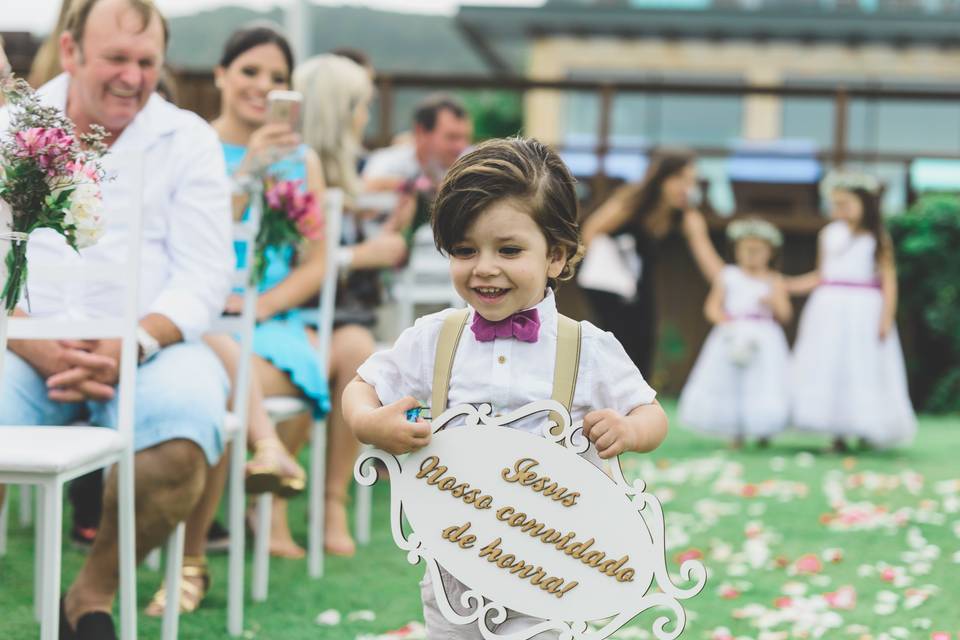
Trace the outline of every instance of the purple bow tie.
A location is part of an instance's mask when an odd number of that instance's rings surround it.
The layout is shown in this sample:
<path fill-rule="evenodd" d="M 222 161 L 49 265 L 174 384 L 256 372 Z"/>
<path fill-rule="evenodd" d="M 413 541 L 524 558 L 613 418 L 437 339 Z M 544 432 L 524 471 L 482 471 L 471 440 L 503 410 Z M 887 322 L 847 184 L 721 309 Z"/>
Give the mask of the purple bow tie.
<path fill-rule="evenodd" d="M 513 337 L 521 341 L 531 343 L 537 342 L 540 325 L 539 314 L 535 308 L 516 313 L 502 320 L 495 322 L 486 319 L 476 312 L 471 327 L 478 341 L 483 342 L 492 341 L 496 338 L 506 338 Z"/>

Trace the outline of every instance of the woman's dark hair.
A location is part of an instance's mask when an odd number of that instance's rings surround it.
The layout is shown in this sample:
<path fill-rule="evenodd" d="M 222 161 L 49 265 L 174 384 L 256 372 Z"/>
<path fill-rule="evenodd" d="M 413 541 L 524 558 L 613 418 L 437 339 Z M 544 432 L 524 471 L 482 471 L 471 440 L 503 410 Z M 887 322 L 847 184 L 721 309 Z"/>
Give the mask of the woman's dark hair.
<path fill-rule="evenodd" d="M 440 187 L 432 212 L 432 225 L 437 249 L 447 253 L 464 238 L 468 228 L 480 214 L 496 203 L 507 200 L 529 213 L 545 236 L 549 250 L 563 249 L 567 262 L 557 279 L 549 278 L 548 285 L 555 289 L 557 281 L 571 278 L 584 250 L 580 240 L 578 200 L 574 188 L 575 180 L 559 156 L 535 139 L 510 138 L 488 140 L 460 158 L 450 169 Z"/>
<path fill-rule="evenodd" d="M 630 191 L 626 197 L 626 205 L 632 213 L 632 224 L 642 226 L 647 218 L 657 207 L 662 197 L 663 187 L 665 181 L 681 172 L 695 161 L 696 157 L 692 151 L 680 148 L 665 148 L 654 149 L 651 155 L 643 180 L 638 184 L 628 188 Z"/>
<path fill-rule="evenodd" d="M 274 44 L 281 50 L 288 67 L 288 74 L 292 74 L 294 67 L 294 58 L 289 42 L 279 29 L 271 23 L 263 21 L 257 21 L 240 28 L 232 33 L 225 44 L 219 63 L 221 67 L 226 68 L 238 57 L 250 49 L 266 44 Z"/>
<path fill-rule="evenodd" d="M 862 217 L 859 226 L 870 233 L 876 241 L 876 247 L 874 256 L 877 263 L 888 256 L 892 257 L 891 241 L 884 225 L 881 209 L 880 194 L 863 188 L 856 187 L 845 190 L 857 197 L 862 207 Z"/>

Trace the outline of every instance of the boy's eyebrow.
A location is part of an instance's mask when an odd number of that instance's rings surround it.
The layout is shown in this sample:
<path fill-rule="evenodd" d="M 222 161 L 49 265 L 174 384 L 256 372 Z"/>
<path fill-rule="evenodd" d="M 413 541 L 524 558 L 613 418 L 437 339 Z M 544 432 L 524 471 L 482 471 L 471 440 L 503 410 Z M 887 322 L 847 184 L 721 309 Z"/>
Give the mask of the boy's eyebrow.
<path fill-rule="evenodd" d="M 520 239 L 514 235 L 504 235 L 502 236 L 498 236 L 494 239 L 498 242 L 508 242 L 512 241 L 516 242 Z"/>

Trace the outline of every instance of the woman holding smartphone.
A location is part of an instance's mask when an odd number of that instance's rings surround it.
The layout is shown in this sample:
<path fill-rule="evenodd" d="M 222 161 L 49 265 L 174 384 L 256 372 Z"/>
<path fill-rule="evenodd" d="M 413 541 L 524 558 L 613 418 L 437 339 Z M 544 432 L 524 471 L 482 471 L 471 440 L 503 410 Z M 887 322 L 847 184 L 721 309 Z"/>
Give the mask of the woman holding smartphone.
<path fill-rule="evenodd" d="M 625 185 L 616 191 L 583 224 L 583 241 L 587 248 L 597 235 L 630 236 L 640 265 L 635 297 L 628 301 L 614 293 L 584 288 L 585 292 L 598 317 L 600 327 L 613 333 L 622 344 L 634 363 L 647 379 L 651 379 L 656 346 L 657 322 L 655 281 L 660 243 L 681 222 L 687 244 L 698 266 L 708 282 L 712 282 L 724 263 L 711 242 L 703 215 L 691 205 L 690 194 L 697 185 L 696 158 L 693 153 L 683 149 L 662 148 L 652 152 L 644 179 L 638 183 Z"/>
<path fill-rule="evenodd" d="M 286 515 L 286 501 L 279 496 L 296 494 L 305 487 L 303 472 L 293 457 L 308 439 L 312 416 L 306 414 L 274 427 L 263 408 L 263 396 L 301 396 L 311 403 L 314 415 L 326 415 L 331 409 L 328 374 L 316 356 L 317 333 L 307 322 L 311 315 L 299 308 L 317 295 L 322 285 L 326 265 L 323 239 L 267 249 L 267 263 L 257 302 L 250 407 L 249 440 L 254 454 L 247 467 L 248 491 L 268 488 L 276 493 L 270 537 L 270 554 L 290 558 L 302 558 L 306 553 L 291 537 Z M 265 168 L 267 173 L 284 180 L 297 180 L 322 203 L 325 186 L 317 154 L 301 142 L 290 120 L 271 119 L 270 91 L 289 91 L 294 62 L 287 40 L 269 24 L 260 23 L 236 30 L 227 41 L 214 77 L 222 98 L 220 115 L 211 123 L 222 141 L 228 171 L 237 183 Z M 224 483 L 211 482 L 196 512 L 188 519 L 180 612 L 195 610 L 211 585 L 204 555 L 205 538 L 217 507 Z M 337 330 L 332 337 L 329 379 L 346 383 L 355 373 L 357 357 L 362 362 L 373 350 L 373 340 L 368 331 Z M 341 501 L 338 509 L 327 500 L 327 552 L 345 555 L 353 554 L 353 545 L 346 528 L 346 515 Z M 207 338 L 231 375 L 235 375 L 240 346 L 229 335 Z M 351 452 L 337 451 L 337 430 L 349 431 L 336 410 L 329 419 L 330 457 L 350 456 Z M 166 603 L 162 588 L 148 607 L 148 614 L 161 615 Z M 247 197 L 235 196 L 234 215 L 239 219 L 247 211 Z M 241 296 L 231 296 L 226 305 L 227 312 L 239 312 L 243 306 Z M 289 103 L 273 110 L 274 116 L 296 109 Z"/>

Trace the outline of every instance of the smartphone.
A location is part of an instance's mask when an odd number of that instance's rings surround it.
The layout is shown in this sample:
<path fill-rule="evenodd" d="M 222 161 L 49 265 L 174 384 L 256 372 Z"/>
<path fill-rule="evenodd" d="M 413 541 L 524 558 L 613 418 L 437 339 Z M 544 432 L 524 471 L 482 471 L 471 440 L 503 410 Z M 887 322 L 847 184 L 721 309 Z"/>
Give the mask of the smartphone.
<path fill-rule="evenodd" d="M 294 132 L 300 133 L 301 118 L 302 94 L 296 91 L 274 90 L 267 94 L 267 121 L 271 123 L 287 123 Z"/>

